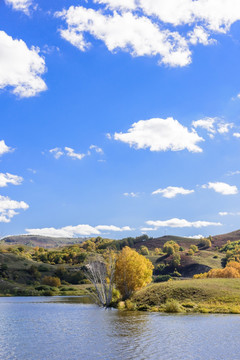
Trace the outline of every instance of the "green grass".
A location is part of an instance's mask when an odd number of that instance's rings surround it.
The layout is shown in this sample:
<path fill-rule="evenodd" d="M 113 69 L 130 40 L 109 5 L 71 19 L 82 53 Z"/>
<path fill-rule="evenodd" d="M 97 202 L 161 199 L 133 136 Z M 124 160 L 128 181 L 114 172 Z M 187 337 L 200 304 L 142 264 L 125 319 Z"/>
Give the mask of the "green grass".
<path fill-rule="evenodd" d="M 220 252 L 204 250 L 200 250 L 202 251 L 197 252 L 192 258 L 196 263 L 208 266 L 212 268 L 220 268 L 222 267 L 221 262 L 222 258 L 226 257 L 225 256 L 225 254 L 220 253 Z M 217 256 L 217 258 L 214 258 L 214 256 Z"/>
<path fill-rule="evenodd" d="M 0 296 L 29 296 L 54 295 L 82 295 L 86 294 L 90 285 L 73 285 L 75 284 L 64 285 L 59 288 L 48 288 L 48 294 L 45 290 L 39 291 L 37 289 L 41 284 L 42 278 L 45 276 L 56 276 L 55 273 L 59 265 L 53 265 L 34 261 L 23 256 L 10 253 L 0 253 L 0 264 L 6 264 L 7 266 L 6 274 L 2 276 L 0 274 Z M 33 264 L 39 272 L 40 278 L 37 279 L 28 271 Z M 65 267 L 68 269 L 68 266 Z"/>
<path fill-rule="evenodd" d="M 178 303 L 181 312 L 234 313 L 240 313 L 240 279 L 189 279 L 191 280 L 170 281 L 166 283 L 153 284 L 135 293 L 132 300 L 136 305 L 137 309 L 144 310 L 166 311 L 166 305 L 173 301 Z"/>

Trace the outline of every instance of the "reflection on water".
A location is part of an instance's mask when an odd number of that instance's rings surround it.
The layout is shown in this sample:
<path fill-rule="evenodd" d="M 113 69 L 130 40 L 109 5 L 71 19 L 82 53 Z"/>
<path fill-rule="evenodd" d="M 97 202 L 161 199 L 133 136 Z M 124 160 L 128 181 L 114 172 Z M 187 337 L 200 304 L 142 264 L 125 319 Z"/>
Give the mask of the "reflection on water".
<path fill-rule="evenodd" d="M 70 297 L 32 298 L 0 298 L 0 360 L 90 360 L 94 359 L 101 360 L 219 360 L 240 360 L 240 347 L 238 342 L 240 333 L 240 315 L 178 315 L 152 314 L 140 312 L 121 312 L 117 310 L 108 310 L 100 309 L 85 297 Z"/>

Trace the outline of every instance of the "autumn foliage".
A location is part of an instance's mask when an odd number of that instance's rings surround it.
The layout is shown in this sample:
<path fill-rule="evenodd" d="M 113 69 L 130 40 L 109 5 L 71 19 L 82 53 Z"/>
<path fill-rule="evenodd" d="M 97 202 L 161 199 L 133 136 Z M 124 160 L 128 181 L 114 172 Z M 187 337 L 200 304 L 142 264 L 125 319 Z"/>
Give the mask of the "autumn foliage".
<path fill-rule="evenodd" d="M 199 279 L 208 278 L 240 278 L 240 263 L 234 261 L 230 261 L 224 269 L 211 269 L 208 273 L 198 274 L 193 277 Z"/>
<path fill-rule="evenodd" d="M 45 285 L 56 287 L 59 287 L 61 284 L 61 282 L 59 278 L 57 277 L 47 276 L 46 275 L 43 279 L 42 283 Z"/>
<path fill-rule="evenodd" d="M 150 283 L 152 279 L 153 266 L 151 262 L 143 256 L 138 253 L 134 250 L 126 246 L 122 250 L 119 254 L 116 262 L 115 275 L 115 281 L 116 287 L 120 292 L 124 300 L 130 297 L 134 291 L 138 290 Z"/>

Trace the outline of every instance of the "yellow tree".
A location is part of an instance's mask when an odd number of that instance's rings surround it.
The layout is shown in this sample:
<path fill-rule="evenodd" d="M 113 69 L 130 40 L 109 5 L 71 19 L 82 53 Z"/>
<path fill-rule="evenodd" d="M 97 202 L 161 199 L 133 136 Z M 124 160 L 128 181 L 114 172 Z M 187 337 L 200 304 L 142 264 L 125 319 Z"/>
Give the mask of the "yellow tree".
<path fill-rule="evenodd" d="M 153 266 L 151 262 L 143 256 L 138 253 L 134 250 L 128 247 L 124 247 L 118 256 L 116 263 L 115 272 L 115 284 L 117 288 L 120 292 L 124 300 L 130 297 L 134 291 L 140 289 L 150 283 L 152 279 Z"/>

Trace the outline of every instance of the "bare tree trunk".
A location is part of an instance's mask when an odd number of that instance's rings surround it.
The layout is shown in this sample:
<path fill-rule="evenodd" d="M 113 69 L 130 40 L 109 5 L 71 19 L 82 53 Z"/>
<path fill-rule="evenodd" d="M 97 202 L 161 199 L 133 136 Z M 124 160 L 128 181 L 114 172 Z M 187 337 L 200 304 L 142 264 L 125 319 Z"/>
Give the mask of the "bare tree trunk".
<path fill-rule="evenodd" d="M 97 303 L 101 306 L 106 307 L 110 306 L 112 300 L 113 286 L 115 267 L 115 259 L 113 255 L 109 254 L 108 261 L 105 261 L 103 257 L 99 256 L 90 261 L 86 266 L 87 270 L 85 274 L 88 279 L 94 286 L 96 293 L 94 297 Z"/>

